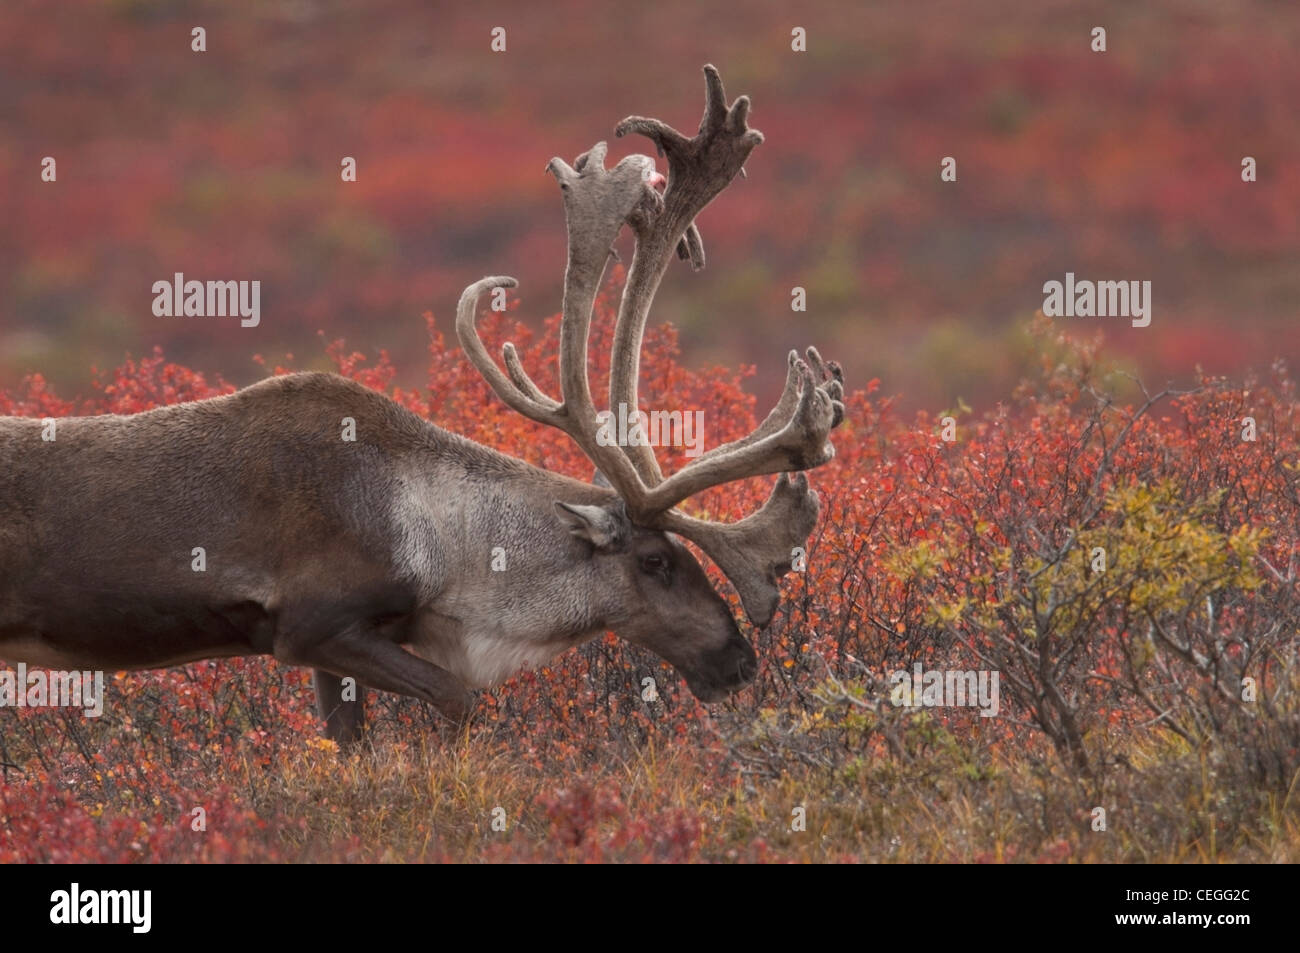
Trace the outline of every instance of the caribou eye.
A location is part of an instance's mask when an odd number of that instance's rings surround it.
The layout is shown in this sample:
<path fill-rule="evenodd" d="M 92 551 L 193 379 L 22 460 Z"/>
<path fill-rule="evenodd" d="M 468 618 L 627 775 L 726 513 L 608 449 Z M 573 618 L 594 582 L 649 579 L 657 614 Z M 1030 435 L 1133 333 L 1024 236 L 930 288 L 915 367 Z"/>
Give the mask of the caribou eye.
<path fill-rule="evenodd" d="M 667 575 L 668 563 L 664 556 L 657 554 L 652 554 L 642 558 L 641 563 L 641 567 L 643 571 L 649 574 Z"/>

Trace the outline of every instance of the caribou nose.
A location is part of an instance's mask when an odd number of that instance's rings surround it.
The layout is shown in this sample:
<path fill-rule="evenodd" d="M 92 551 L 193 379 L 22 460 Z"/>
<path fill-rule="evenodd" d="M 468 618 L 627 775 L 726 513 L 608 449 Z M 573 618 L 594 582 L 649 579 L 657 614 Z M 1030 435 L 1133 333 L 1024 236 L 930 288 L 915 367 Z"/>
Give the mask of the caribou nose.
<path fill-rule="evenodd" d="M 756 674 L 757 670 L 757 661 L 751 650 L 748 656 L 742 659 L 739 668 L 741 679 L 746 683 L 752 681 Z"/>
<path fill-rule="evenodd" d="M 758 666 L 756 654 L 750 645 L 742 639 L 735 649 L 736 657 L 733 669 L 738 677 L 738 683 L 743 684 L 752 681 L 757 671 Z"/>
<path fill-rule="evenodd" d="M 738 635 L 726 643 L 710 652 L 703 658 L 701 667 L 695 671 L 700 686 L 708 685 L 706 692 L 710 697 L 704 700 L 715 700 L 740 688 L 752 681 L 757 672 L 758 664 L 754 650 L 745 639 Z M 696 691 L 697 696 L 704 697 L 700 691 Z"/>

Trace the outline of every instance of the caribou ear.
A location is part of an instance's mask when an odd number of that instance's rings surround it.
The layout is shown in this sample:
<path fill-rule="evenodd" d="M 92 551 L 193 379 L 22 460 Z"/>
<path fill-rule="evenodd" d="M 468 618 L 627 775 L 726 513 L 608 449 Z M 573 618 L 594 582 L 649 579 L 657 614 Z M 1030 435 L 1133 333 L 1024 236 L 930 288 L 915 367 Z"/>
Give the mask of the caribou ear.
<path fill-rule="evenodd" d="M 612 489 L 612 485 L 601 470 L 597 467 L 594 471 L 591 483 L 596 486 Z"/>
<path fill-rule="evenodd" d="M 556 501 L 554 505 L 557 516 L 572 536 L 588 541 L 598 549 L 610 549 L 622 542 L 627 534 L 627 519 L 620 506 L 617 513 L 605 507 L 594 505 L 572 504 Z"/>

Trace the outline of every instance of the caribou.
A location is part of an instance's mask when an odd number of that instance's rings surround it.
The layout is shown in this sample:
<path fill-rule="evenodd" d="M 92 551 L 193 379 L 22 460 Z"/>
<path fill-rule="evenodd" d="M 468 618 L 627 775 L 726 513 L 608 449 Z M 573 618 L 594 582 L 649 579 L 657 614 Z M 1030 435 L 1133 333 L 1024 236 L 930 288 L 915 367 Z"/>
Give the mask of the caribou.
<path fill-rule="evenodd" d="M 565 432 L 589 458 L 600 478 L 588 483 L 549 472 L 440 428 L 375 391 L 333 373 L 296 373 L 272 377 L 231 394 L 132 414 L 61 418 L 52 428 L 35 419 L 0 417 L 0 658 L 42 666 L 118 670 L 164 668 L 206 658 L 261 655 L 314 669 L 314 685 L 327 736 L 348 745 L 363 737 L 365 687 L 420 698 L 457 724 L 474 706 L 473 692 L 608 631 L 667 660 L 701 701 L 717 701 L 753 680 L 758 662 L 730 609 L 684 541 L 696 543 L 734 586 L 750 623 L 766 627 L 779 605 L 778 582 L 814 528 L 820 504 L 804 473 L 834 457 L 829 434 L 844 419 L 842 372 L 812 349 L 789 355 L 784 391 L 769 415 L 746 437 L 708 450 L 665 477 L 652 447 L 603 441 L 588 378 L 587 353 L 592 306 L 619 232 L 626 224 L 636 238 L 612 343 L 609 407 L 638 408 L 639 357 L 650 304 L 675 254 L 702 269 L 705 253 L 695 218 L 738 174 L 763 136 L 747 124 L 748 97 L 728 103 L 716 68 L 705 66 L 706 106 L 697 134 L 689 138 L 655 118 L 629 117 L 614 132 L 648 136 L 668 165 L 666 179 L 648 155 L 630 155 L 607 170 L 603 141 L 569 164 L 556 157 L 547 166 L 562 192 L 568 236 L 559 355 L 559 401 L 533 383 L 511 343 L 504 346 L 501 366 L 488 354 L 474 325 L 481 295 L 517 284 L 509 277 L 485 277 L 463 291 L 455 327 L 465 354 L 504 403 L 529 419 Z M 737 522 L 719 523 L 687 515 L 677 505 L 709 487 L 762 475 L 779 475 L 764 506 Z M 499 547 L 508 553 L 508 572 L 492 571 L 490 553 Z M 355 439 L 340 439 L 345 419 Z"/>

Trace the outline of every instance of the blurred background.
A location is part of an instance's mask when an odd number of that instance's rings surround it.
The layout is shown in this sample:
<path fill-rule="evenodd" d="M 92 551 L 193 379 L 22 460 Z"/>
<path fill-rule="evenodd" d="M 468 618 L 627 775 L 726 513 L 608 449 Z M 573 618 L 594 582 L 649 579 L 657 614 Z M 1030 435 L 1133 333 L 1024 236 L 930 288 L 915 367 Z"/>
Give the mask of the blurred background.
<path fill-rule="evenodd" d="M 558 310 L 564 261 L 563 207 L 545 162 L 611 139 L 611 162 L 649 143 L 611 138 L 614 124 L 627 114 L 654 115 L 692 134 L 703 107 L 702 63 L 717 64 L 730 94 L 753 97 L 751 123 L 768 137 L 748 163 L 749 180 L 736 182 L 699 217 L 709 268 L 670 270 L 650 319 L 678 324 L 688 365 L 756 363 L 752 388 L 766 399 L 780 390 L 785 350 L 815 342 L 861 385 L 874 376 L 906 406 L 986 405 L 1004 397 L 1035 355 L 1022 329 L 1043 301 L 1042 284 L 1072 271 L 1080 278 L 1153 281 L 1153 323 L 1139 330 L 1122 319 L 1057 319 L 1077 331 L 1104 330 L 1113 351 L 1151 384 L 1190 379 L 1194 366 L 1232 375 L 1300 352 L 1300 4 L 1287 0 L 1108 2 L 769 2 L 744 5 L 693 0 L 455 4 L 422 0 L 249 0 L 242 2 L 5 0 L 0 5 L 0 388 L 38 371 L 69 395 L 87 390 L 91 372 L 162 345 L 170 358 L 243 385 L 265 375 L 251 355 L 328 367 L 318 330 L 369 353 L 391 350 L 403 384 L 423 382 L 428 309 L 448 333 L 461 288 L 487 273 L 518 276 L 522 318 L 533 323 Z M 151 285 L 180 271 L 188 278 L 262 281 L 261 326 L 241 329 L 236 318 L 155 318 Z M 357 158 L 358 182 L 340 182 L 341 157 Z M 807 288 L 808 312 L 791 313 L 791 287 Z M 40 181 L 42 157 L 57 158 L 58 183 Z M 958 182 L 940 182 L 942 157 L 957 158 Z M 1241 182 L 1241 158 L 1258 159 L 1258 182 Z M 190 51 L 192 27 L 207 29 L 207 53 Z M 1106 27 L 1108 52 L 1090 50 L 1092 27 Z M 490 30 L 505 26 L 507 52 L 490 51 Z M 807 30 L 807 53 L 791 52 L 793 27 Z"/>

